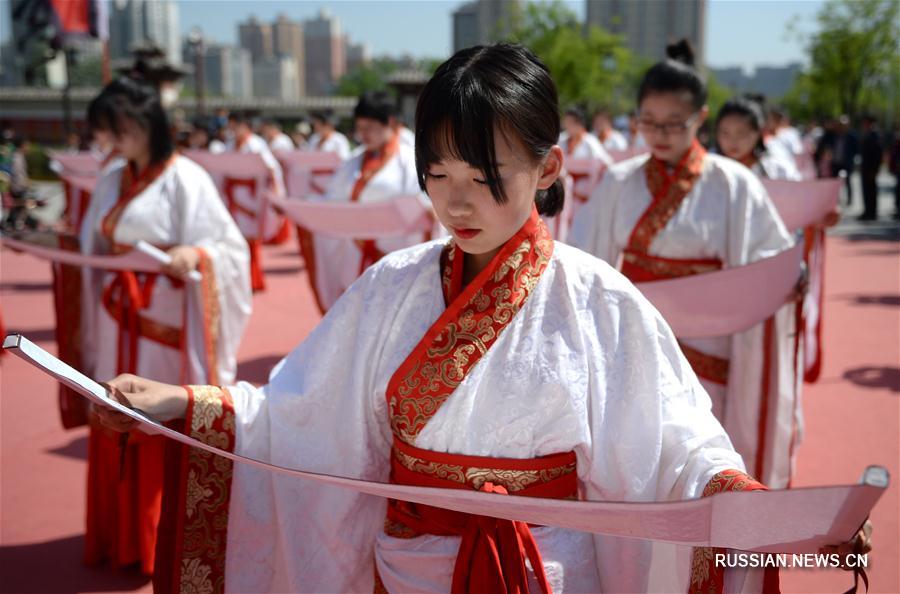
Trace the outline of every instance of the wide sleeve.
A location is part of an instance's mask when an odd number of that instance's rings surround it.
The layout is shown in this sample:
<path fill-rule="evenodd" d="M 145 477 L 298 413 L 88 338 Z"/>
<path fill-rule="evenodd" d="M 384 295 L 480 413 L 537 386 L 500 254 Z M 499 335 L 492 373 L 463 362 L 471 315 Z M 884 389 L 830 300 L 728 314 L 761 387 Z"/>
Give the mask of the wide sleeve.
<path fill-rule="evenodd" d="M 577 211 L 567 239 L 568 243 L 605 261 L 613 267 L 617 266 L 621 248 L 616 245 L 614 231 L 615 219 L 623 181 L 615 176 L 612 171 L 608 171 L 602 181 L 592 193 L 588 201 Z"/>
<path fill-rule="evenodd" d="M 587 499 L 614 501 L 660 501 L 698 498 L 714 474 L 730 469 L 744 471 L 744 464 L 711 411 L 711 401 L 682 354 L 672 332 L 658 312 L 620 277 L 615 287 L 595 288 L 588 305 L 595 315 L 596 343 L 588 347 L 592 355 L 588 398 L 591 444 L 578 461 L 586 466 L 579 469 Z M 690 561 L 690 549 L 615 537 L 595 535 L 595 547 L 603 591 L 686 591 Z"/>
<path fill-rule="evenodd" d="M 189 382 L 227 384 L 234 381 L 237 365 L 237 352 L 252 310 L 252 295 L 250 287 L 250 257 L 247 243 L 220 197 L 212 180 L 204 170 L 191 166 L 179 172 L 176 189 L 176 194 L 180 243 L 201 249 L 200 271 L 203 279 L 198 283 L 189 283 L 187 292 L 189 303 L 187 319 Z"/>
<path fill-rule="evenodd" d="M 235 405 L 237 452 L 291 468 L 378 481 L 388 481 L 391 438 L 384 398 L 378 396 L 376 374 L 384 337 L 391 332 L 383 309 L 372 302 L 374 267 L 348 289 L 308 338 L 273 369 L 268 385 L 258 389 L 243 382 L 229 389 Z M 374 570 L 374 543 L 385 517 L 385 500 L 367 495 L 272 474 L 242 465 L 235 470 L 229 529 L 229 564 L 241 570 L 228 572 L 229 588 L 238 591 L 372 591 Z"/>
<path fill-rule="evenodd" d="M 746 170 L 735 169 L 729 172 L 728 182 L 730 186 L 731 208 L 728 219 L 728 244 L 727 265 L 738 266 L 751 263 L 777 254 L 791 247 L 794 242 L 766 191 L 756 176 Z"/>

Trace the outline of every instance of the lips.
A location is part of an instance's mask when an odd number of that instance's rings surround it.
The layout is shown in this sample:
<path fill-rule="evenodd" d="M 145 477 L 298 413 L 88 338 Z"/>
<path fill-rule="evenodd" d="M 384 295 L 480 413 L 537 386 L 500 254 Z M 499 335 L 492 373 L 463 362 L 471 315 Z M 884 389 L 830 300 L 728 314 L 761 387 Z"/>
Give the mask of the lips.
<path fill-rule="evenodd" d="M 480 229 L 462 228 L 458 228 L 452 227 L 454 234 L 463 239 L 470 239 L 474 237 L 480 233 Z"/>

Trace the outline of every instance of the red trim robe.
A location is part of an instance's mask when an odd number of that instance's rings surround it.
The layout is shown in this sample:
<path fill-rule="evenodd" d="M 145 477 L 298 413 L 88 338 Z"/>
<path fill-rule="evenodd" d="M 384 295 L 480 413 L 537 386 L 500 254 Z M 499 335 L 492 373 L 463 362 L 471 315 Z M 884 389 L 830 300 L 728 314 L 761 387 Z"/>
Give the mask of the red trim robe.
<path fill-rule="evenodd" d="M 366 151 L 363 156 L 359 175 L 351 191 L 350 202 L 358 202 L 363 191 L 371 180 L 398 152 L 400 143 L 399 135 L 395 134 L 380 151 Z M 300 253 L 304 260 L 310 284 L 315 300 L 320 312 L 324 315 L 327 311 L 317 290 L 316 277 L 317 273 L 314 242 L 312 233 L 298 225 L 296 228 Z M 375 240 L 356 240 L 355 243 L 362 253 L 360 264 L 359 275 L 385 255 L 377 248 Z"/>
<path fill-rule="evenodd" d="M 139 562 L 142 571 L 149 575 L 153 571 L 164 476 L 164 456 L 167 440 L 160 436 L 150 436 L 138 431 L 130 432 L 126 443 L 120 436 L 91 420 L 89 439 L 85 549 L 85 563 L 92 565 L 108 560 L 114 568 Z M 117 369 L 119 373 L 137 372 L 140 339 L 148 339 L 180 351 L 183 361 L 182 374 L 186 373 L 187 344 L 184 329 L 166 326 L 142 315 L 142 310 L 149 306 L 154 285 L 159 275 L 121 271 L 103 290 L 100 304 L 119 325 L 119 333 Z M 174 157 L 170 161 L 153 166 L 138 175 L 130 164 L 123 169 L 119 199 L 102 220 L 101 231 L 116 253 L 128 251 L 131 247 L 115 243 L 114 236 L 118 222 L 131 200 L 139 195 L 173 163 Z M 219 326 L 217 292 L 211 258 L 200 249 L 201 290 L 203 295 L 207 365 L 210 381 L 215 381 L 217 368 L 215 330 Z"/>
<path fill-rule="evenodd" d="M 415 438 L 497 339 L 525 302 L 550 260 L 554 244 L 536 211 L 470 284 L 462 286 L 464 253 L 451 243 L 441 257 L 441 282 L 447 308 L 389 380 L 385 395 L 393 438 L 390 479 L 393 483 L 457 489 L 475 489 L 502 495 L 577 498 L 576 453 L 568 451 L 532 459 L 509 459 L 471 456 L 425 450 L 415 446 Z M 176 592 L 224 592 L 229 502 L 233 467 L 231 460 L 194 448 L 182 448 L 178 456 L 169 459 L 163 528 L 160 532 L 174 536 L 159 543 L 154 589 L 157 594 Z M 452 580 L 452 592 L 528 592 L 527 559 L 542 592 L 550 592 L 537 545 L 527 524 L 392 500 L 388 502 L 384 532 L 399 538 L 428 534 L 462 536 Z M 226 389 L 210 386 L 188 386 L 189 400 L 185 421 L 177 424 L 184 433 L 215 446 L 234 452 L 236 423 L 233 401 Z M 707 493 L 762 487 L 737 470 L 717 474 L 706 487 Z M 696 583 L 712 593 L 724 574 L 712 566 L 712 558 L 704 548 L 695 555 L 695 574 L 704 578 Z M 385 592 L 376 570 L 375 592 Z"/>

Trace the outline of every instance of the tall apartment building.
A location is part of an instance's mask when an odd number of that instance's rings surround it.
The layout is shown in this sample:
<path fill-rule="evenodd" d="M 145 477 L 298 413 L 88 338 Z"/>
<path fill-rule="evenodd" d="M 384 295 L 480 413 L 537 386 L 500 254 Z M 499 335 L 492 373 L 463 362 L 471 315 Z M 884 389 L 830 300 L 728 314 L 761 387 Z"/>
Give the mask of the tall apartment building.
<path fill-rule="evenodd" d="M 153 44 L 162 48 L 171 63 L 176 64 L 181 62 L 182 57 L 178 7 L 174 0 L 115 0 L 111 3 L 110 18 L 110 53 L 113 58 L 129 58 L 133 47 Z"/>
<path fill-rule="evenodd" d="M 305 57 L 305 64 L 306 94 L 312 96 L 323 96 L 331 93 L 338 80 L 346 73 L 345 39 L 341 31 L 340 22 L 323 9 L 319 13 L 317 18 L 304 21 L 303 26 Z"/>
<path fill-rule="evenodd" d="M 297 67 L 297 77 L 300 87 L 300 95 L 305 95 L 305 89 L 306 85 L 305 76 L 304 39 L 303 26 L 299 23 L 291 20 L 282 13 L 271 26 L 273 51 L 275 56 L 285 56 L 293 58 Z"/>
<path fill-rule="evenodd" d="M 622 35 L 627 46 L 635 53 L 653 60 L 661 60 L 665 55 L 665 48 L 668 43 L 684 38 L 689 39 L 695 50 L 697 66 L 705 65 L 705 31 L 707 0 L 586 0 L 586 22 L 590 25 L 597 25 L 611 32 Z"/>
<path fill-rule="evenodd" d="M 488 43 L 495 40 L 514 16 L 523 9 L 524 4 L 523 0 L 475 0 L 459 7 L 453 14 L 453 41 L 454 51 L 480 44 Z"/>
<path fill-rule="evenodd" d="M 273 33 L 271 24 L 259 22 L 255 16 L 251 16 L 247 21 L 238 25 L 239 46 L 250 52 L 252 62 L 270 59 L 274 57 Z"/>

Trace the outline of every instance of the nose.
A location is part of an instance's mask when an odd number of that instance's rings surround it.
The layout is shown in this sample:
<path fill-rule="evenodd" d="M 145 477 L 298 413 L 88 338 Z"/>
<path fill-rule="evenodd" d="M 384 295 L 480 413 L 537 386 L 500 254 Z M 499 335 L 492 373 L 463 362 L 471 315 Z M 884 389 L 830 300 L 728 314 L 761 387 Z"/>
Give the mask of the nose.
<path fill-rule="evenodd" d="M 451 217 L 458 218 L 464 218 L 472 214 L 473 210 L 473 205 L 466 190 L 458 185 L 450 188 L 449 196 L 446 205 L 447 212 Z"/>

